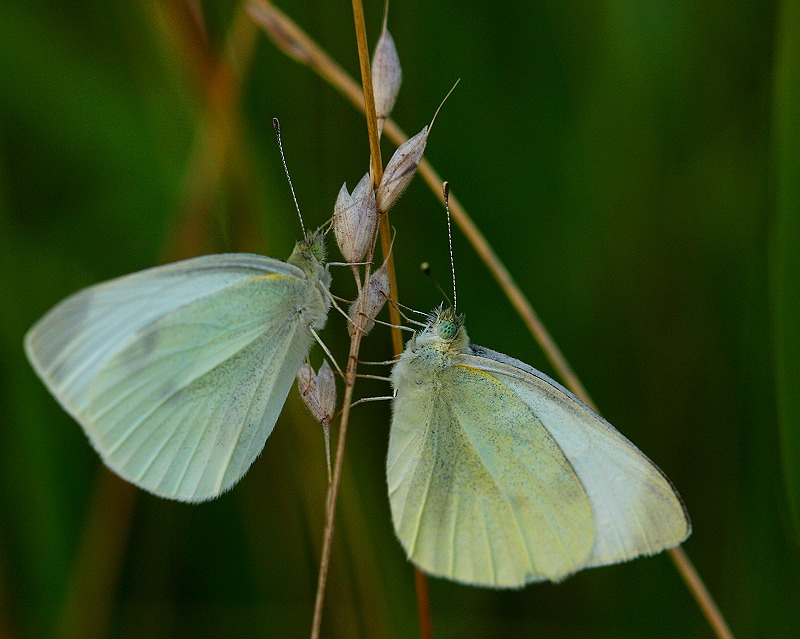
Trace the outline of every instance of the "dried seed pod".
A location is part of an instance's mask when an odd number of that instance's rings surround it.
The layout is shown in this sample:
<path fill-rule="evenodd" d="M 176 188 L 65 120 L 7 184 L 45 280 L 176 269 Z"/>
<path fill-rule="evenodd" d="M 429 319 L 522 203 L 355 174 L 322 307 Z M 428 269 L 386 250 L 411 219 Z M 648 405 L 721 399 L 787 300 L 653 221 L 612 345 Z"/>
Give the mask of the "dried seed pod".
<path fill-rule="evenodd" d="M 328 425 L 332 422 L 335 410 L 336 400 L 336 387 L 334 374 L 327 360 L 324 360 L 317 374 L 317 384 L 319 403 L 324 416 L 321 422 Z"/>
<path fill-rule="evenodd" d="M 396 46 L 385 25 L 376 46 L 372 62 L 372 80 L 379 136 L 381 135 L 386 118 L 390 115 L 398 96 L 402 80 L 402 72 Z"/>
<path fill-rule="evenodd" d="M 362 288 L 357 299 L 350 307 L 348 314 L 352 322 L 348 326 L 351 338 L 358 329 L 365 335 L 374 327 L 374 319 L 380 311 L 388 298 L 390 289 L 388 271 L 388 260 L 383 263 L 381 267 L 372 274 L 367 285 Z M 362 311 L 361 302 L 366 295 L 366 301 Z"/>
<path fill-rule="evenodd" d="M 335 378 L 332 370 L 326 359 L 316 375 L 310 365 L 305 362 L 299 369 L 297 375 L 298 389 L 303 400 L 314 418 L 322 424 L 325 439 L 326 455 L 329 479 L 331 472 L 330 441 L 330 426 L 334 415 L 336 399 L 336 391 Z"/>
<path fill-rule="evenodd" d="M 385 213 L 400 196 L 413 178 L 423 155 L 427 140 L 429 127 L 425 126 L 420 132 L 401 145 L 395 152 L 387 165 L 376 193 L 376 199 L 378 210 Z"/>
<path fill-rule="evenodd" d="M 340 190 L 335 204 L 333 218 L 333 228 L 337 243 L 344 258 L 349 262 L 361 262 L 371 246 L 377 227 L 378 219 L 375 195 L 371 185 L 371 179 L 368 172 L 359 182 L 353 191 L 352 195 L 348 193 L 345 182 Z"/>

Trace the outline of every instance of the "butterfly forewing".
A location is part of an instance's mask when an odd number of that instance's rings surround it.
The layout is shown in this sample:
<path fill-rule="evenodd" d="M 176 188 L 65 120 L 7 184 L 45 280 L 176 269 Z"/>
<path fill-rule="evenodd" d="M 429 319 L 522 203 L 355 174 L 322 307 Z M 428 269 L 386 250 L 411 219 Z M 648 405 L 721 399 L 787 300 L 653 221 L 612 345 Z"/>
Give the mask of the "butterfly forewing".
<path fill-rule="evenodd" d="M 89 386 L 99 370 L 115 352 L 122 348 L 131 336 L 148 324 L 199 298 L 209 296 L 254 276 L 274 272 L 294 273 L 298 278 L 302 275 L 299 269 L 278 260 L 250 254 L 231 254 L 206 256 L 149 269 L 90 287 L 68 297 L 53 308 L 30 329 L 25 338 L 25 348 L 32 365 L 51 391 L 73 416 L 87 408 Z"/>
<path fill-rule="evenodd" d="M 327 274 L 308 275 L 291 264 L 252 254 L 209 256 L 145 271 L 82 291 L 62 302 L 31 329 L 25 341 L 29 356 L 52 392 L 79 422 L 106 463 L 119 474 L 147 490 L 166 497 L 194 501 L 212 498 L 239 480 L 260 451 L 272 429 L 297 371 L 313 339 L 308 327 L 323 322 L 329 305 L 323 290 L 328 285 Z"/>

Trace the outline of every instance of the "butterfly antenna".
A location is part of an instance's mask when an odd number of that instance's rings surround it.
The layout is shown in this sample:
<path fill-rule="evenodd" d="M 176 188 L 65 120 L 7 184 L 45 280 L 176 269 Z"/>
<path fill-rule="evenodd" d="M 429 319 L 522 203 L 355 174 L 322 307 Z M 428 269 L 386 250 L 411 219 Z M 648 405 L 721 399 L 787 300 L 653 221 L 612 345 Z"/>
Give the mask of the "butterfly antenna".
<path fill-rule="evenodd" d="M 453 248 L 451 223 L 451 219 L 449 207 L 449 182 L 443 182 L 443 191 L 447 222 L 448 230 L 449 249 L 453 291 L 453 310 L 455 314 L 457 306 L 456 279 L 455 272 Z"/>
<path fill-rule="evenodd" d="M 277 138 L 281 158 L 292 196 L 300 221 L 303 237 L 307 237 L 303 219 L 289 172 L 284 153 L 281 136 L 279 120 L 275 117 L 273 120 L 273 124 Z"/>

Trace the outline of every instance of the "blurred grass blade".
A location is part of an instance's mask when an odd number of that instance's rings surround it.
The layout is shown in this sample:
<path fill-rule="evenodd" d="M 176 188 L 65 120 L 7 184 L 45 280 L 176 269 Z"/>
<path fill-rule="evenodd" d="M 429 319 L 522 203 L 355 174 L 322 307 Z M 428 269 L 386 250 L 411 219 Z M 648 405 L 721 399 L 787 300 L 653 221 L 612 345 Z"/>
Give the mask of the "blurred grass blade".
<path fill-rule="evenodd" d="M 800 4 L 793 0 L 784 0 L 780 5 L 776 46 L 774 98 L 773 140 L 774 165 L 776 170 L 776 214 L 771 249 L 771 297 L 772 301 L 778 411 L 785 481 L 795 532 L 800 538 L 800 221 L 800 37 Z"/>

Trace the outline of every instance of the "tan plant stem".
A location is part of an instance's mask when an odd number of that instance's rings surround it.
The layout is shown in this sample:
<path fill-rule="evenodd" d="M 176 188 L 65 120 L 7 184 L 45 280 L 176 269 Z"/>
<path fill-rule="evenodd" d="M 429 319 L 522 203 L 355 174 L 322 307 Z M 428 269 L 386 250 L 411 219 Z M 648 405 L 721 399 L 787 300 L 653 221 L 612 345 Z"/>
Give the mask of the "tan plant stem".
<path fill-rule="evenodd" d="M 347 430 L 357 369 L 358 356 L 362 334 L 359 330 L 352 337 L 345 381 L 345 394 L 342 407 L 335 465 L 326 503 L 326 515 L 314 612 L 310 638 L 317 639 L 320 632 L 335 522 L 336 506 L 343 465 Z M 353 12 L 364 94 L 363 108 L 367 116 L 373 184 L 374 189 L 380 182 L 383 172 L 376 118 L 362 3 L 358 0 L 353 0 Z M 381 212 L 379 231 L 381 237 L 383 254 L 388 257 L 388 271 L 391 299 L 398 299 L 393 259 L 390 253 L 391 237 L 388 212 Z M 394 328 L 392 332 L 395 355 L 402 351 L 402 341 L 399 329 Z M 421 615 L 420 620 L 427 619 L 427 634 L 423 633 L 426 638 L 431 636 L 429 606 L 426 598 L 424 605 L 425 615 Z M 372 260 L 377 236 L 373 240 L 368 262 Z M 365 269 L 364 283 L 369 282 L 370 266 Z M 365 310 L 367 296 L 363 296 L 360 312 Z M 399 313 L 396 318 L 392 315 L 392 323 L 399 324 Z M 390 309 L 397 313 L 396 307 L 390 304 Z M 427 593 L 427 587 L 422 591 Z"/>
<path fill-rule="evenodd" d="M 377 189 L 383 175 L 383 168 L 377 122 L 369 55 L 363 9 L 362 0 L 352 0 L 353 12 L 363 91 L 363 110 L 366 115 L 371 161 L 373 189 Z M 383 258 L 388 258 L 387 266 L 390 288 L 390 298 L 398 301 L 398 294 L 393 256 L 391 252 L 391 228 L 389 222 L 388 211 L 379 211 L 380 217 L 379 226 Z M 402 351 L 402 337 L 399 329 L 391 329 L 394 354 L 399 355 Z M 390 320 L 393 325 L 400 325 L 399 312 L 396 305 L 389 303 Z"/>
<path fill-rule="evenodd" d="M 416 591 L 418 606 L 418 614 L 420 634 L 420 639 L 432 639 L 433 635 L 432 628 L 432 619 L 430 607 L 427 581 L 427 577 L 420 569 L 415 566 L 414 569 Z"/>
<path fill-rule="evenodd" d="M 521 317 L 566 386 L 590 406 L 594 406 L 587 392 L 528 301 L 486 239 L 451 192 L 450 207 L 452 217 L 483 260 L 488 269 Z M 267 0 L 249 0 L 250 13 L 264 28 L 279 48 L 298 61 L 310 67 L 339 91 L 358 109 L 363 109 L 363 95 L 354 81 L 301 29 Z M 668 552 L 673 562 L 715 634 L 721 639 L 731 639 L 732 635 L 723 617 L 699 575 L 681 548 L 672 548 Z M 437 198 L 443 202 L 440 177 L 427 160 L 423 159 L 418 170 Z M 386 119 L 384 130 L 398 146 L 409 138 L 391 119 Z"/>
<path fill-rule="evenodd" d="M 341 414 L 335 464 L 326 502 L 326 510 L 324 531 L 314 612 L 310 637 L 314 639 L 319 638 L 328 572 L 336 511 L 336 498 L 341 480 L 346 438 L 357 366 L 358 356 L 362 334 L 360 331 L 355 331 L 351 340 L 348 363 L 345 375 L 345 390 Z"/>
<path fill-rule="evenodd" d="M 364 97 L 364 109 L 366 116 L 369 137 L 373 184 L 373 188 L 377 189 L 383 175 L 383 168 L 375 105 L 363 8 L 361 0 L 352 0 L 353 11 Z M 432 639 L 432 625 L 426 575 L 415 566 L 414 570 L 420 632 L 421 639 Z M 394 257 L 391 251 L 391 228 L 388 211 L 379 211 L 380 217 L 379 230 L 383 258 L 387 260 L 390 300 L 399 301 L 394 262 Z M 392 342 L 394 355 L 399 356 L 403 350 L 402 336 L 399 327 L 401 321 L 398 305 L 389 303 Z"/>
<path fill-rule="evenodd" d="M 681 546 L 669 549 L 669 555 L 679 573 L 687 584 L 688 588 L 694 595 L 704 615 L 718 638 L 723 639 L 735 639 L 725 619 L 687 555 Z"/>
<path fill-rule="evenodd" d="M 372 170 L 373 188 L 377 189 L 383 174 L 383 169 L 379 138 L 377 131 L 377 122 L 368 47 L 362 1 L 358 0 L 352 0 L 352 5 L 363 93 L 363 110 L 366 116 L 370 150 L 370 157 Z"/>

